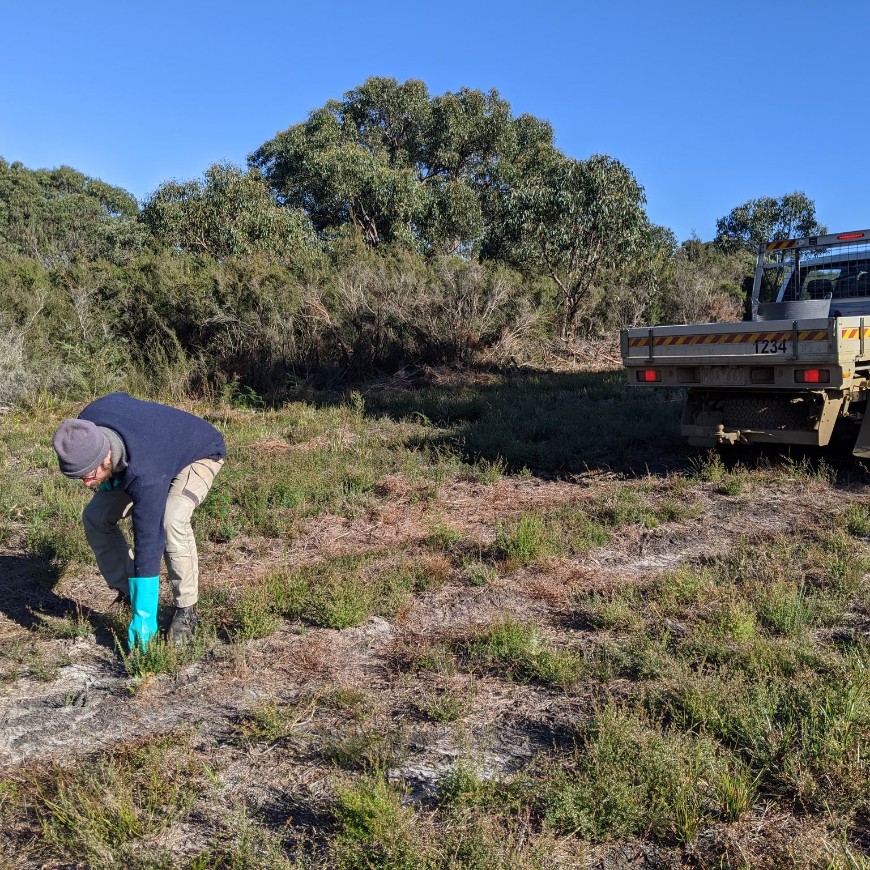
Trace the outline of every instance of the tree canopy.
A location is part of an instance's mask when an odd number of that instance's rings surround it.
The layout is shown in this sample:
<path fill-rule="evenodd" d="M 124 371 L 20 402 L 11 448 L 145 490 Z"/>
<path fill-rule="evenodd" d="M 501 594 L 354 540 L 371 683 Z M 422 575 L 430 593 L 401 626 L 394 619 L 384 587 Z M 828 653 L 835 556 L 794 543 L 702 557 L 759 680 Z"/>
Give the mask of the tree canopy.
<path fill-rule="evenodd" d="M 501 207 L 503 188 L 543 153 L 553 151 L 551 125 L 530 116 L 512 117 L 510 105 L 495 92 L 464 89 L 432 98 L 423 82 L 410 80 L 400 84 L 393 78 L 371 78 L 358 88 L 312 112 L 307 121 L 282 131 L 251 154 L 248 164 L 261 170 L 280 203 L 305 210 L 319 234 L 328 234 L 348 225 L 358 231 L 371 247 L 390 242 L 422 253 L 468 253 L 480 246 Z"/>
<path fill-rule="evenodd" d="M 122 189 L 89 177 L 67 166 L 49 170 L 31 170 L 17 162 L 10 164 L 0 157 L 0 255 L 29 257 L 51 267 L 106 257 L 116 259 L 124 257 L 139 246 L 142 237 L 137 224 L 138 204 L 132 196 Z"/>
<path fill-rule="evenodd" d="M 826 233 L 826 228 L 818 223 L 815 216 L 815 204 L 803 192 L 798 191 L 778 197 L 764 197 L 749 200 L 731 210 L 729 214 L 717 221 L 716 246 L 726 252 L 733 252 L 742 248 L 755 254 L 760 244 L 792 238 L 803 238 Z"/>
<path fill-rule="evenodd" d="M 571 352 L 574 338 L 641 323 L 732 319 L 740 314 L 740 293 L 759 242 L 822 233 L 813 202 L 802 193 L 749 200 L 718 221 L 716 243 L 691 240 L 679 248 L 671 232 L 648 222 L 643 188 L 627 166 L 604 154 L 571 160 L 556 148 L 550 123 L 527 114 L 517 116 L 498 92 L 464 88 L 433 97 L 421 80 L 369 79 L 266 141 L 249 155 L 246 167 L 214 163 L 198 179 L 166 181 L 140 205 L 128 192 L 67 167 L 34 170 L 0 159 L 0 351 L 6 346 L 9 362 L 3 376 L 15 395 L 61 382 L 79 395 L 121 386 L 128 375 L 162 390 L 272 390 L 299 378 L 360 376 L 413 363 L 546 363 L 555 347 Z"/>
<path fill-rule="evenodd" d="M 207 169 L 202 180 L 183 182 L 170 181 L 162 185 L 149 199 L 142 210 L 141 219 L 154 238 L 170 247 L 191 253 L 211 255 L 217 259 L 260 252 L 271 254 L 280 260 L 304 255 L 306 247 L 313 247 L 315 241 L 307 218 L 299 210 L 277 205 L 257 171 L 244 172 L 235 166 L 216 164 Z"/>
<path fill-rule="evenodd" d="M 616 268 L 628 262 L 651 232 L 644 210 L 645 197 L 642 188 L 628 169 L 618 161 L 604 155 L 595 155 L 587 160 L 555 159 L 541 173 L 518 184 L 511 192 L 506 225 L 513 262 L 527 269 L 531 266 L 551 278 L 559 289 L 562 304 L 561 335 L 564 342 L 572 340 L 576 318 L 600 270 Z"/>

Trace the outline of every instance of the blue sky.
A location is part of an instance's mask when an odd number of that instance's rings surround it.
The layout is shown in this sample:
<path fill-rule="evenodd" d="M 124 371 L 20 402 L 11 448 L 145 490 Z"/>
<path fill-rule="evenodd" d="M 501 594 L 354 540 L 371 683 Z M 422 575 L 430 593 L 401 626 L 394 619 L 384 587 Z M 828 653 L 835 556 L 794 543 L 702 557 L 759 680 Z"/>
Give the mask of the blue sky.
<path fill-rule="evenodd" d="M 517 114 L 528 113 L 551 121 L 559 148 L 575 159 L 602 152 L 622 161 L 645 189 L 650 220 L 671 228 L 679 239 L 714 237 L 716 220 L 747 199 L 802 190 L 816 203 L 817 218 L 832 231 L 870 227 L 870 176 L 865 161 L 870 121 L 866 60 L 870 54 L 870 3 L 856 2 L 838 8 L 810 0 L 621 0 L 435 2 L 230 2 L 226 0 L 88 0 L 84 3 L 0 0 L 0 157 L 35 168 L 65 165 L 124 188 L 141 200 L 168 179 L 196 179 L 215 161 L 244 165 L 248 154 L 275 134 L 374 75 L 423 79 L 432 96 L 461 88 L 496 89 Z"/>

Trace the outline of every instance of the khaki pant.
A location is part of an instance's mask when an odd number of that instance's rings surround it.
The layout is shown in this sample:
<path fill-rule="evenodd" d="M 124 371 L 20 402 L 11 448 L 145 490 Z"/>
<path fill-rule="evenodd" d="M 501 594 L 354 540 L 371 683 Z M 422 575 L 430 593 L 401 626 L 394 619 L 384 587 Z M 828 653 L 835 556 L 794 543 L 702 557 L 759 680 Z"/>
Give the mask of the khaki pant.
<path fill-rule="evenodd" d="M 192 511 L 205 499 L 224 461 L 201 459 L 184 468 L 171 482 L 163 519 L 166 542 L 164 555 L 176 607 L 189 607 L 198 601 L 198 553 L 191 525 Z M 124 593 L 129 594 L 128 578 L 133 575 L 133 553 L 125 536 L 118 524 L 132 509 L 132 500 L 122 489 L 96 492 L 84 510 L 82 517 L 86 537 L 95 555 L 98 566 L 109 586 Z"/>

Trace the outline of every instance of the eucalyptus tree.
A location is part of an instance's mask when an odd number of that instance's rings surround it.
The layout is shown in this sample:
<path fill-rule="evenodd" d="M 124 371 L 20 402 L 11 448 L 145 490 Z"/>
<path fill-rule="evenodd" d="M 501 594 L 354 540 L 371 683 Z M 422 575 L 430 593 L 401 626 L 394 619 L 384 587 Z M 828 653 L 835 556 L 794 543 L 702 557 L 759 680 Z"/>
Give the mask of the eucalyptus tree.
<path fill-rule="evenodd" d="M 749 200 L 731 210 L 729 214 L 717 221 L 716 246 L 726 253 L 743 249 L 755 254 L 760 244 L 767 242 L 821 235 L 828 230 L 816 221 L 815 203 L 802 192 L 796 191 L 778 198 L 764 197 Z"/>
<path fill-rule="evenodd" d="M 203 179 L 184 182 L 170 181 L 160 186 L 144 205 L 140 218 L 155 240 L 171 248 L 196 254 L 207 254 L 219 260 L 232 256 L 264 252 L 281 259 L 299 258 L 315 241 L 306 216 L 298 210 L 281 207 L 274 201 L 268 188 L 257 171 L 244 171 L 230 164 L 214 164 L 205 171 Z"/>
<path fill-rule="evenodd" d="M 595 155 L 585 161 L 552 156 L 544 162 L 542 171 L 520 183 L 510 192 L 502 251 L 511 250 L 514 262 L 522 268 L 547 275 L 558 288 L 561 308 L 560 338 L 567 344 L 573 340 L 579 313 L 593 302 L 590 294 L 598 276 L 604 271 L 622 268 L 646 243 L 650 228 L 644 209 L 645 197 L 642 188 L 628 169 L 618 161 L 605 155 Z"/>
<path fill-rule="evenodd" d="M 51 169 L 30 170 L 19 162 L 8 163 L 0 157 L 0 255 L 31 258 L 52 269 L 103 258 L 116 261 L 124 259 L 140 247 L 141 235 L 137 226 L 138 204 L 132 196 L 122 189 L 85 175 L 67 166 Z"/>
<path fill-rule="evenodd" d="M 527 116 L 513 118 L 509 104 L 493 90 L 486 93 L 468 88 L 431 98 L 424 83 L 413 79 L 400 84 L 393 78 L 370 78 L 356 89 L 312 112 L 306 121 L 277 134 L 249 156 L 249 165 L 263 171 L 279 202 L 305 210 L 319 234 L 327 235 L 344 227 L 353 227 L 372 248 L 386 243 L 428 254 L 470 253 L 483 243 L 500 208 L 502 193 L 516 167 L 537 147 L 553 148 L 550 125 Z"/>

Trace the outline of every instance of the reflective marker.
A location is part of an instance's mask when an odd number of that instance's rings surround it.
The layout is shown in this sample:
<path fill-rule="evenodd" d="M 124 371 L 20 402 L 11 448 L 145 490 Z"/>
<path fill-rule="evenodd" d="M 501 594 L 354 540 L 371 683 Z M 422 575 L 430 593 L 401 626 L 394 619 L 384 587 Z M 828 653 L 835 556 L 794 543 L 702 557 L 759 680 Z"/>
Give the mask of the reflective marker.
<path fill-rule="evenodd" d="M 808 369 L 804 370 L 795 370 L 795 381 L 799 383 L 830 383 L 830 372 L 827 370 L 813 369 Z"/>
<path fill-rule="evenodd" d="M 646 370 L 639 370 L 637 373 L 637 379 L 640 381 L 649 383 L 653 382 L 657 382 L 661 380 L 661 375 L 660 370 L 648 369 Z"/>

